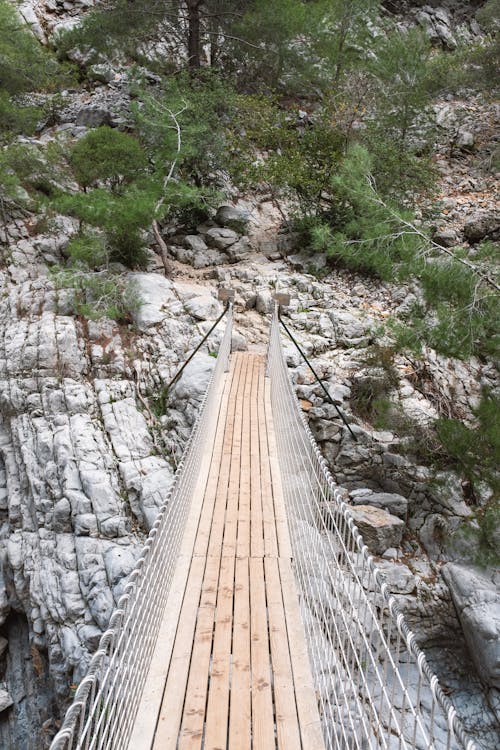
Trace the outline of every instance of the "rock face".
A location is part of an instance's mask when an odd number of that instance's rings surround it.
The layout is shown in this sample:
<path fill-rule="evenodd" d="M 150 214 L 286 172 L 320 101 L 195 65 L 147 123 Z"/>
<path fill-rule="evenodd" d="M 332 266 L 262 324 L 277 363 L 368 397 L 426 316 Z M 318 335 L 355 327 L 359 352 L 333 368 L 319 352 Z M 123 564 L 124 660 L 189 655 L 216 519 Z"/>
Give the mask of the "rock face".
<path fill-rule="evenodd" d="M 450 589 L 472 658 L 480 676 L 486 685 L 500 690 L 500 589 L 491 578 L 478 570 L 449 563 L 443 569 L 443 575 Z"/>
<path fill-rule="evenodd" d="M 47 273 L 43 255 L 46 244 L 62 261 L 57 244 L 39 236 L 32 242 L 23 220 L 3 228 L 0 251 L 5 262 L 0 272 L 0 495 L 0 622 L 3 654 L 0 665 L 0 746 L 42 750 L 40 727 L 54 717 L 54 706 L 65 707 L 70 685 L 81 680 L 134 567 L 147 534 L 172 485 L 174 468 L 167 456 L 180 451 L 193 423 L 216 359 L 201 352 L 196 372 L 187 373 L 169 399 L 163 389 L 221 309 L 211 287 L 175 284 L 156 274 L 131 274 L 143 304 L 136 312 L 135 327 L 108 320 L 81 320 L 72 313 L 71 295 L 62 290 L 56 291 Z M 216 351 L 223 331 L 223 322 L 210 338 L 211 351 Z M 173 410 L 171 423 L 165 415 L 166 408 Z M 22 640 L 13 634 L 22 628 Z M 47 738 L 55 726 L 47 727 Z"/>

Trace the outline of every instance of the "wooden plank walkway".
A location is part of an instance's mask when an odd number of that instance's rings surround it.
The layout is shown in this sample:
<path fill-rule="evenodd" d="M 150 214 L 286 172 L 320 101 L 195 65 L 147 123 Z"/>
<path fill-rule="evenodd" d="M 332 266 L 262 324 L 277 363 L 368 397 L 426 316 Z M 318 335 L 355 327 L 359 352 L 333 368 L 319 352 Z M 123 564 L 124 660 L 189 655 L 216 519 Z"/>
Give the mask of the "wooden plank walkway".
<path fill-rule="evenodd" d="M 221 398 L 217 428 L 199 484 L 161 633 L 129 750 L 322 750 L 324 746 L 291 564 L 291 552 L 274 437 L 268 384 L 261 355 L 235 352 Z"/>

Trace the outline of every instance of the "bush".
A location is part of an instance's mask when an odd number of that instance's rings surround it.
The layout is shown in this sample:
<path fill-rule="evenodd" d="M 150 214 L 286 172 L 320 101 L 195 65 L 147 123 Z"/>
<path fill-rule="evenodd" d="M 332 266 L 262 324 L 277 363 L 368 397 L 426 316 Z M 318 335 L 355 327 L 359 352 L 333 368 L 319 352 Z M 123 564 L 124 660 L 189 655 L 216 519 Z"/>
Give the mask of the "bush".
<path fill-rule="evenodd" d="M 463 266 L 458 261 L 450 260 L 445 262 L 434 259 L 434 262 L 425 264 L 419 263 L 414 265 L 419 274 L 427 306 L 417 305 L 408 315 L 405 323 L 395 323 L 392 327 L 399 348 L 408 348 L 419 353 L 424 343 L 447 356 L 465 358 L 475 355 L 498 357 L 500 349 L 500 301 L 498 295 L 480 279 L 474 271 Z M 481 251 L 483 257 L 490 252 L 486 242 Z"/>
<path fill-rule="evenodd" d="M 485 481 L 498 493 L 500 489 L 500 477 L 497 469 L 500 464 L 500 421 L 498 417 L 500 413 L 500 399 L 489 393 L 484 393 L 479 406 L 474 412 L 478 422 L 477 428 L 469 428 L 460 421 L 451 419 L 439 419 L 436 425 L 437 434 L 441 444 L 450 458 L 457 468 L 472 484 L 479 481 Z"/>
<path fill-rule="evenodd" d="M 94 233 L 82 232 L 71 239 L 69 243 L 66 251 L 70 260 L 71 264 L 89 269 L 96 269 L 108 263 L 109 258 L 104 236 Z"/>
<path fill-rule="evenodd" d="M 90 319 L 109 318 L 121 323 L 130 323 L 133 319 L 133 314 L 141 307 L 142 301 L 133 282 L 128 279 L 126 275 L 110 273 L 106 271 L 96 272 L 90 272 L 82 270 L 67 270 L 55 272 L 54 277 L 56 287 L 72 291 L 71 302 L 75 313 Z"/>
<path fill-rule="evenodd" d="M 71 151 L 70 162 L 76 178 L 83 188 L 87 188 L 101 181 L 108 182 L 113 190 L 138 178 L 145 169 L 147 163 L 146 156 L 137 140 L 129 135 L 104 126 L 91 131 L 78 141 Z"/>

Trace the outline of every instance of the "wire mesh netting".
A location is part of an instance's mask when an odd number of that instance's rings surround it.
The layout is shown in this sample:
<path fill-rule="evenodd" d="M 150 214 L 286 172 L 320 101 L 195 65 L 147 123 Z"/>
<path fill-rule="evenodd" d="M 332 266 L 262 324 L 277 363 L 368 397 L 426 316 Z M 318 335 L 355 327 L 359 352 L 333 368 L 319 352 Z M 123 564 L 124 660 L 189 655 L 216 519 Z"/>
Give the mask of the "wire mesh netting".
<path fill-rule="evenodd" d="M 275 311 L 271 327 L 267 369 L 270 378 L 272 411 L 292 545 L 294 569 L 301 600 L 301 608 L 326 745 L 329 750 L 407 749 L 430 750 L 474 749 L 475 745 L 466 735 L 449 700 L 438 683 L 374 561 L 363 541 L 307 425 L 293 388 L 281 345 L 278 315 Z"/>
<path fill-rule="evenodd" d="M 200 463 L 209 437 L 214 432 L 219 408 L 219 387 L 230 357 L 232 329 L 232 307 L 230 305 L 226 327 L 209 385 L 201 406 L 198 418 L 177 470 L 175 481 L 166 501 L 161 508 L 136 566 L 92 660 L 87 674 L 79 685 L 59 731 L 51 745 L 51 750 L 122 750 L 128 746 L 166 605 L 199 471 Z"/>

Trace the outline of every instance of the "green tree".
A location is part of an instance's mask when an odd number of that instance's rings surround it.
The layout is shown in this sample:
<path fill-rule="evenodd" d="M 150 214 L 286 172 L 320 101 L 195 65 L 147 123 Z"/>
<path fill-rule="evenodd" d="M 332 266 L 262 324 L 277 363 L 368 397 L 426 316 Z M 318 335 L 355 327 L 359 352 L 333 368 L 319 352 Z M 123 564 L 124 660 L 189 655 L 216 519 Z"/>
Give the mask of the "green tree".
<path fill-rule="evenodd" d="M 45 59 L 40 47 L 29 33 L 22 27 L 20 20 L 11 5 L 4 0 L 0 0 L 0 135 L 12 131 L 16 132 L 33 129 L 39 113 L 34 108 L 17 106 L 13 100 L 13 96 L 35 89 L 40 85 L 44 77 Z"/>
<path fill-rule="evenodd" d="M 483 7 L 478 10 L 476 16 L 483 29 L 486 31 L 487 37 L 483 43 L 473 52 L 472 59 L 473 65 L 480 67 L 475 76 L 476 82 L 483 86 L 498 86 L 498 72 L 500 68 L 500 0 L 488 0 Z"/>
<path fill-rule="evenodd" d="M 394 31 L 386 37 L 381 38 L 375 46 L 373 58 L 367 66 L 375 93 L 373 104 L 374 108 L 367 121 L 367 142 L 374 159 L 373 172 L 377 180 L 378 189 L 387 194 L 407 195 L 414 191 L 428 190 L 432 182 L 433 174 L 429 161 L 422 156 L 430 141 L 430 120 L 426 118 L 426 109 L 430 102 L 435 80 L 432 75 L 431 58 L 431 46 L 424 34 L 417 29 L 406 31 Z"/>
<path fill-rule="evenodd" d="M 112 52 L 118 49 L 126 52 L 136 59 L 140 57 L 140 49 L 144 42 L 158 39 L 166 33 L 176 35 L 179 49 L 184 52 L 188 66 L 193 73 L 202 66 L 203 46 L 207 43 L 213 43 L 217 48 L 218 38 L 225 30 L 228 34 L 234 18 L 238 18 L 242 10 L 248 5 L 248 0 L 237 0 L 233 3 L 226 0 L 136 0 L 112 0 L 103 8 L 97 8 L 89 13 L 80 25 L 66 33 L 62 41 L 61 48 L 67 50 L 74 46 L 82 46 L 99 51 Z"/>

